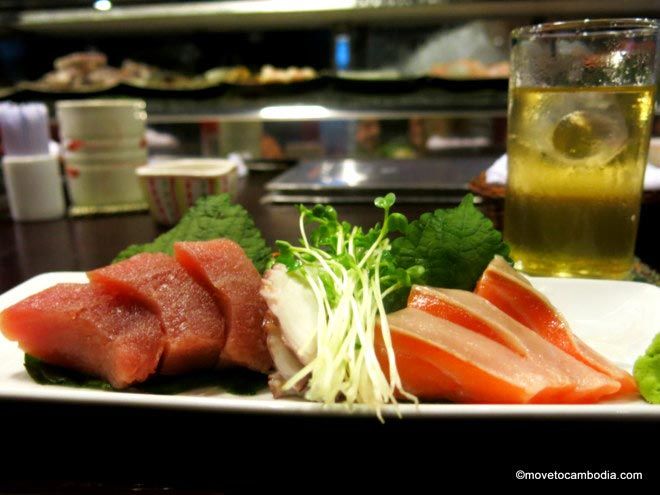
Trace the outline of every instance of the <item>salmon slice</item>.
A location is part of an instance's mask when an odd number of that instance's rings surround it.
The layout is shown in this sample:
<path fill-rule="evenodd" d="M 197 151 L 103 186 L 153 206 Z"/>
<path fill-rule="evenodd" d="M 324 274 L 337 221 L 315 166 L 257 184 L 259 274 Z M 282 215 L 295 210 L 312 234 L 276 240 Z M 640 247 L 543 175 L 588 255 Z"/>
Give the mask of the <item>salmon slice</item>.
<path fill-rule="evenodd" d="M 616 393 L 620 388 L 619 382 L 587 366 L 547 341 L 530 329 L 522 325 L 480 296 L 467 291 L 451 289 L 439 289 L 413 285 L 408 301 L 408 306 L 423 310 L 433 315 L 447 320 L 494 339 L 554 374 L 555 379 L 567 384 L 554 399 L 558 402 L 584 403 L 595 402 L 606 396 Z"/>
<path fill-rule="evenodd" d="M 143 306 L 108 293 L 100 288 L 87 284 L 59 284 L 23 300 L 0 313 L 0 329 L 8 339 L 17 341 L 24 351 L 48 363 L 69 368 L 105 379 L 115 388 L 120 389 L 145 380 L 156 371 L 164 346 L 159 319 Z"/>
<path fill-rule="evenodd" d="M 88 272 L 88 276 L 93 285 L 101 287 L 108 291 L 143 304 L 157 315 L 163 328 L 165 347 L 159 371 L 164 374 L 178 374 L 196 370 L 212 368 L 216 366 L 225 343 L 225 332 L 224 319 L 209 293 L 193 280 L 174 258 L 162 253 L 141 253 L 121 262 Z"/>
<path fill-rule="evenodd" d="M 415 308 L 410 307 L 388 315 L 387 319 L 390 329 L 397 367 L 404 389 L 421 399 L 430 400 L 451 400 L 457 402 L 486 403 L 546 403 L 558 394 L 557 382 L 548 372 L 507 347 L 480 334 Z M 382 369 L 387 370 L 387 356 L 380 332 L 376 332 L 376 350 Z"/>
<path fill-rule="evenodd" d="M 536 332 L 542 337 L 591 368 L 612 378 L 620 383 L 618 397 L 637 393 L 637 388 L 633 377 L 596 352 L 573 334 L 566 320 L 544 295 L 532 287 L 531 283 L 514 269 L 500 257 L 496 256 L 486 269 L 478 283 L 475 292 L 486 299 L 520 323 Z"/>
<path fill-rule="evenodd" d="M 220 356 L 222 363 L 242 365 L 257 371 L 267 372 L 273 365 L 266 343 L 266 334 L 261 327 L 267 307 L 265 301 L 260 294 L 261 276 L 243 250 L 236 242 L 226 239 L 198 242 L 179 242 L 174 244 L 175 258 L 198 283 L 207 289 L 214 298 L 225 318 L 227 340 Z"/>
<path fill-rule="evenodd" d="M 407 301 L 407 306 L 416 308 L 427 312 L 437 317 L 446 319 L 456 324 L 477 332 L 491 339 L 496 341 L 522 356 L 526 357 L 530 355 L 530 350 L 521 337 L 514 331 L 504 325 L 494 325 L 489 321 L 475 315 L 475 308 L 465 304 L 459 304 L 449 296 L 450 292 L 425 286 L 413 285 Z M 455 291 L 457 295 L 464 291 Z"/>

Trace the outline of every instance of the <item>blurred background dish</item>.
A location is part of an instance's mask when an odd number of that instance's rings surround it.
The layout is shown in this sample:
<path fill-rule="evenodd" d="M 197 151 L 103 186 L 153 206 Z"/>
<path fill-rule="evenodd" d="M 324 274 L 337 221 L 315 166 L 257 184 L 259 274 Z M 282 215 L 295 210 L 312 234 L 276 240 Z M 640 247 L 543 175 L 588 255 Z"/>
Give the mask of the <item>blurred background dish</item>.
<path fill-rule="evenodd" d="M 287 84 L 315 79 L 318 75 L 316 71 L 310 67 L 297 67 L 291 66 L 284 68 L 277 68 L 269 64 L 264 65 L 256 76 L 256 82 L 260 84 Z"/>
<path fill-rule="evenodd" d="M 120 76 L 122 82 L 144 88 L 161 89 L 186 90 L 202 89 L 214 84 L 203 75 L 199 76 L 192 76 L 169 70 L 165 70 L 151 65 L 129 59 L 125 59 L 122 63 L 120 70 Z"/>
<path fill-rule="evenodd" d="M 207 1 L 201 9 L 173 0 L 115 0 L 104 12 L 81 0 L 34 0 L 13 8 L 0 22 L 6 29 L 0 35 L 0 87 L 16 89 L 8 96 L 18 101 L 42 98 L 52 111 L 56 100 L 86 98 L 91 94 L 109 99 L 132 97 L 144 100 L 150 112 L 143 153 L 179 158 L 191 156 L 218 158 L 238 152 L 255 174 L 315 160 L 418 160 L 442 170 L 444 158 L 480 156 L 485 168 L 490 162 L 486 155 L 501 156 L 506 146 L 507 73 L 510 29 L 538 21 L 622 15 L 660 16 L 659 4 L 642 0 L 563 2 L 560 10 L 552 0 L 529 3 L 523 11 L 515 0 L 436 2 L 416 0 L 325 2 L 322 10 L 302 2 L 277 2 L 242 0 L 235 2 Z M 74 136 L 64 144 L 69 163 L 77 165 L 89 149 L 105 147 L 109 134 L 88 139 L 82 148 Z M 441 172 L 436 181 L 437 201 L 447 200 Z M 96 155 L 89 163 L 104 164 L 109 160 Z M 40 81 L 39 86 L 21 86 L 20 81 Z M 118 141 L 110 146 L 123 148 Z"/>
<path fill-rule="evenodd" d="M 107 65 L 107 58 L 105 54 L 95 51 L 77 52 L 56 58 L 53 63 L 54 69 L 33 82 L 22 82 L 21 86 L 32 90 L 59 92 L 82 92 L 103 90 L 114 86 L 120 82 L 121 74 L 119 70 Z"/>
<path fill-rule="evenodd" d="M 157 223 L 164 225 L 174 225 L 188 209 L 198 198 L 212 194 L 227 193 L 232 197 L 236 194 L 237 178 L 237 168 L 235 163 L 225 160 L 215 159 L 189 158 L 176 160 L 157 162 L 138 168 L 136 172 L 140 180 L 141 189 L 148 202 L 150 211 Z"/>
<path fill-rule="evenodd" d="M 430 69 L 429 75 L 435 77 L 458 79 L 508 79 L 510 69 L 508 61 L 502 61 L 491 64 L 485 64 L 478 60 L 470 59 L 460 59 L 449 62 L 435 65 Z"/>

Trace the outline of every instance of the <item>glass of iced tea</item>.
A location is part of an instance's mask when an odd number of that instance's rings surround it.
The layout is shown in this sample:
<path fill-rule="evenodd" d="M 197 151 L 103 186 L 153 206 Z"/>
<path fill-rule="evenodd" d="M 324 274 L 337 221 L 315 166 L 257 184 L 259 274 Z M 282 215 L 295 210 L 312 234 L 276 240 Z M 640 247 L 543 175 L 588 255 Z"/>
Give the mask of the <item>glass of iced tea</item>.
<path fill-rule="evenodd" d="M 632 266 L 651 127 L 654 115 L 655 79 L 655 55 L 659 28 L 654 21 L 639 19 L 621 19 L 560 22 L 519 28 L 512 32 L 511 71 L 509 93 L 507 154 L 509 170 L 505 208 L 504 237 L 511 247 L 516 266 L 529 274 L 602 278 L 626 278 Z"/>

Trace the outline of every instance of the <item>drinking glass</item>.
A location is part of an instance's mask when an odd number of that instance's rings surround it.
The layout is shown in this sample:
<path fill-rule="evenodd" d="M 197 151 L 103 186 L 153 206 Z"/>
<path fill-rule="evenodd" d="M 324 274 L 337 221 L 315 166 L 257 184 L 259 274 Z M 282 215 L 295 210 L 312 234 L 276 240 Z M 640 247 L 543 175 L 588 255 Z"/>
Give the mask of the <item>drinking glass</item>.
<path fill-rule="evenodd" d="M 598 278 L 626 278 L 632 266 L 655 99 L 655 61 L 658 27 L 654 21 L 642 19 L 605 19 L 551 23 L 519 28 L 512 32 L 511 71 L 509 93 L 507 150 L 509 171 L 505 206 L 504 235 L 511 248 L 516 267 L 533 275 L 576 276 Z"/>

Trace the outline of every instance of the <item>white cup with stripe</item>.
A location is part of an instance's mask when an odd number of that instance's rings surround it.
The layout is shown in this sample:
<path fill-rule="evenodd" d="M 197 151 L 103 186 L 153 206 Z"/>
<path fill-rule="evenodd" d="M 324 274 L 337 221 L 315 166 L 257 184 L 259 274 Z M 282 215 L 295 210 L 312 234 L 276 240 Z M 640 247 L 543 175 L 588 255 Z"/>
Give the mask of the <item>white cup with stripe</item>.
<path fill-rule="evenodd" d="M 176 223 L 196 200 L 200 197 L 222 193 L 228 193 L 232 196 L 236 194 L 237 178 L 237 169 L 236 164 L 227 160 L 217 159 L 198 158 L 194 159 L 184 159 L 153 163 L 147 166 L 139 167 L 136 171 L 143 194 L 147 201 L 152 215 L 159 224 L 166 225 L 172 225 Z"/>

